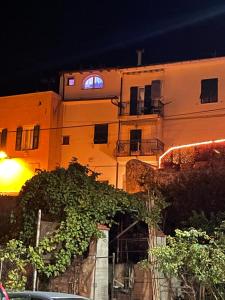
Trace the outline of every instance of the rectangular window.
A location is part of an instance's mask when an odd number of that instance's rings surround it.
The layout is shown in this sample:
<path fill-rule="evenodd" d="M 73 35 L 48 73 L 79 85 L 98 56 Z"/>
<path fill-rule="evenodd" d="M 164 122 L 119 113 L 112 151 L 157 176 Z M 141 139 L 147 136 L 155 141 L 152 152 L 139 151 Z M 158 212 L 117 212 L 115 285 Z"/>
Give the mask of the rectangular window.
<path fill-rule="evenodd" d="M 0 147 L 3 148 L 6 146 L 7 136 L 7 130 L 5 127 L 4 129 L 0 129 Z"/>
<path fill-rule="evenodd" d="M 94 131 L 94 144 L 107 144 L 108 142 L 108 124 L 95 124 Z"/>
<path fill-rule="evenodd" d="M 25 126 L 23 127 L 22 142 L 22 150 L 31 149 L 32 149 L 33 143 L 33 127 Z"/>
<path fill-rule="evenodd" d="M 130 115 L 134 115 L 151 114 L 152 110 L 152 104 L 151 89 L 151 85 L 147 85 L 143 87 L 131 87 L 130 90 Z"/>
<path fill-rule="evenodd" d="M 143 130 L 137 129 L 133 130 L 130 130 L 130 151 L 132 152 L 136 152 L 141 150 L 142 131 Z"/>
<path fill-rule="evenodd" d="M 16 133 L 16 150 L 26 150 L 37 149 L 39 145 L 39 138 L 40 126 L 38 125 L 34 125 L 36 126 L 28 126 L 18 127 Z"/>
<path fill-rule="evenodd" d="M 71 77 L 67 78 L 67 85 L 70 86 L 74 86 L 75 85 L 75 81 L 74 77 Z"/>
<path fill-rule="evenodd" d="M 62 139 L 62 145 L 69 145 L 70 143 L 70 136 L 63 136 Z"/>
<path fill-rule="evenodd" d="M 208 103 L 218 102 L 218 78 L 213 78 L 211 79 L 207 79 L 201 80 L 201 93 L 200 97 L 201 101 L 202 104 L 207 103 Z"/>

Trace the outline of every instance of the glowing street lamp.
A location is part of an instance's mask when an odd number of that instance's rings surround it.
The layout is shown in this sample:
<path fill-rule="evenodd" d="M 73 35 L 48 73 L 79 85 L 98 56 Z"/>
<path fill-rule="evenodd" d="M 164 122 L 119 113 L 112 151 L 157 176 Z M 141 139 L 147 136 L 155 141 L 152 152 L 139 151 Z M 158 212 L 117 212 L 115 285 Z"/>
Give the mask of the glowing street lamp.
<path fill-rule="evenodd" d="M 16 158 L 9 158 L 5 152 L 1 151 L 0 152 L 0 193 L 4 194 L 13 193 L 18 193 L 25 182 L 29 179 L 34 175 L 32 171 L 30 170 L 28 166 L 22 159 Z"/>
<path fill-rule="evenodd" d="M 8 158 L 7 154 L 3 151 L 0 151 L 0 159 L 4 159 Z"/>

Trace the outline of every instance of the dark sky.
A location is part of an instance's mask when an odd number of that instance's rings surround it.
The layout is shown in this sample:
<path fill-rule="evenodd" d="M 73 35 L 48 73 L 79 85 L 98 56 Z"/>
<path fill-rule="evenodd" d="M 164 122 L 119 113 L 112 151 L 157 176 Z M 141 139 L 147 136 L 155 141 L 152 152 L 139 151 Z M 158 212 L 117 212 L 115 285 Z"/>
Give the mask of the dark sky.
<path fill-rule="evenodd" d="M 56 88 L 57 84 L 57 75 L 60 70 L 100 67 L 135 65 L 137 61 L 136 56 L 136 49 L 144 48 L 143 64 L 148 64 L 169 61 L 225 55 L 225 1 L 220 0 L 157 0 L 129 0 L 111 1 L 91 0 L 81 0 L 24 1 L 5 1 L 1 6 L 0 30 L 1 44 L 1 62 L 0 95 L 7 95 Z"/>

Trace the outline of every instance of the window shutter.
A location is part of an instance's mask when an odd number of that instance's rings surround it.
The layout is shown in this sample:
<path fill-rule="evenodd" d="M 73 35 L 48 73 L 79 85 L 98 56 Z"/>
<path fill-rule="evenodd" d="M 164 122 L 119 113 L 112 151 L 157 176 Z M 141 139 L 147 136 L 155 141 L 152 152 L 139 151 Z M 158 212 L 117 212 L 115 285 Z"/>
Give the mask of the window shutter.
<path fill-rule="evenodd" d="M 16 133 L 16 144 L 15 148 L 17 151 L 21 150 L 22 137 L 23 129 L 22 127 L 18 127 Z"/>
<path fill-rule="evenodd" d="M 152 100 L 159 100 L 161 97 L 161 81 L 159 80 L 153 80 L 152 83 L 151 96 Z"/>
<path fill-rule="evenodd" d="M 151 97 L 152 86 L 150 85 L 146 85 L 145 87 L 144 102 L 144 114 L 150 114 L 152 109 L 152 95 Z"/>
<path fill-rule="evenodd" d="M 6 146 L 7 136 L 7 129 L 6 128 L 2 130 L 1 137 L 1 147 L 5 147 Z"/>
<path fill-rule="evenodd" d="M 130 115 L 137 115 L 137 104 L 138 88 L 136 87 L 131 87 L 130 90 Z"/>
<path fill-rule="evenodd" d="M 39 139 L 40 127 L 39 125 L 35 125 L 34 127 L 33 138 L 33 149 L 38 149 L 39 143 Z"/>

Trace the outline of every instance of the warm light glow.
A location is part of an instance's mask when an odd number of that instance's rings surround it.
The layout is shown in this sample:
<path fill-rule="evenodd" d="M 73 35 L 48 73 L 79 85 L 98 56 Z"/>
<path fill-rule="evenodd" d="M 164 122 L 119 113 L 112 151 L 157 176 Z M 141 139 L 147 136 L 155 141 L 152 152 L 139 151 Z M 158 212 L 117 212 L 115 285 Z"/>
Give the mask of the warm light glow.
<path fill-rule="evenodd" d="M 185 148 L 198 146 L 201 145 L 206 145 L 216 143 L 220 143 L 225 142 L 225 139 L 217 139 L 219 140 L 209 141 L 195 143 L 176 146 L 170 148 L 159 157 L 159 168 L 161 168 L 161 164 L 163 157 L 164 157 L 170 152 L 174 150 Z"/>
<path fill-rule="evenodd" d="M 29 169 L 28 165 L 20 159 L 9 159 L 5 158 L 7 159 L 1 159 L 0 162 L 0 193 L 18 193 L 25 182 L 33 176 L 33 172 Z"/>
<path fill-rule="evenodd" d="M 7 154 L 3 151 L 0 151 L 0 159 L 3 159 L 7 158 Z"/>

